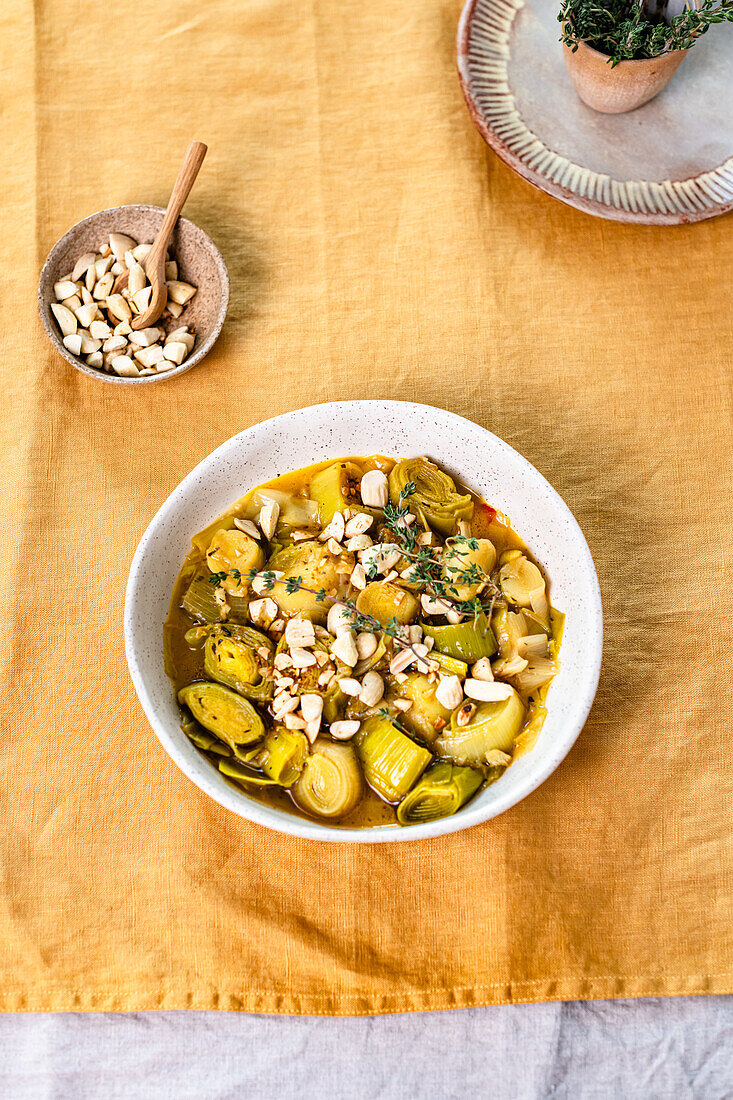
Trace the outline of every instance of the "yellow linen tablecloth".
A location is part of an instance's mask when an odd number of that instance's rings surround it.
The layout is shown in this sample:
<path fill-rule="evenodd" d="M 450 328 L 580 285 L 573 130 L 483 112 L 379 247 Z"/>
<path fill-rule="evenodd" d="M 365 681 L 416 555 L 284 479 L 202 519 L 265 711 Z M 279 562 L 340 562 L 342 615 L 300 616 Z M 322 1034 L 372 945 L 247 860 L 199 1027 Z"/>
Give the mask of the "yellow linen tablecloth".
<path fill-rule="evenodd" d="M 0 848 L 0 1008 L 20 1010 L 202 1008 L 333 1014 L 445 1008 L 496 1002 L 731 991 L 730 812 L 731 583 L 723 562 L 731 541 L 731 389 L 733 221 L 729 218 L 681 228 L 637 228 L 592 219 L 532 190 L 486 150 L 464 110 L 454 66 L 455 0 L 409 3 L 163 0 L 150 7 L 79 7 L 57 0 L 19 1 L 0 12 L 6 179 L 1 214 L 4 558 Z M 447 407 L 490 428 L 526 455 L 567 499 L 587 535 L 599 572 L 606 613 L 605 667 L 591 719 L 567 760 L 539 790 L 496 821 L 430 842 L 368 848 L 292 840 L 249 824 L 207 799 L 170 763 L 143 716 L 128 677 L 121 634 L 124 588 L 133 549 L 158 506 L 191 467 L 232 434 L 264 418 L 311 402 L 369 397 L 410 399 Z M 211 148 L 186 212 L 219 243 L 233 278 L 229 318 L 215 352 L 191 373 L 156 387 L 120 388 L 94 383 L 70 368 L 50 347 L 35 313 L 35 290 L 42 259 L 70 223 L 100 208 L 132 201 L 164 203 L 186 142 L 195 135 Z"/>

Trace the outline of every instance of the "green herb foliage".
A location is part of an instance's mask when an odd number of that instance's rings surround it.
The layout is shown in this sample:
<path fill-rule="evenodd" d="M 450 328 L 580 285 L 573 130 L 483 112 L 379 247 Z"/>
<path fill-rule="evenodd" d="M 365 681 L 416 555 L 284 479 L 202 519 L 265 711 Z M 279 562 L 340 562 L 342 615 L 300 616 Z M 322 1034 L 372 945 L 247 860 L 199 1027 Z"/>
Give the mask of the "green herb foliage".
<path fill-rule="evenodd" d="M 635 60 L 652 58 L 668 52 L 689 49 L 712 24 L 733 20 L 733 0 L 699 0 L 697 6 L 689 3 L 681 13 L 667 20 L 668 0 L 647 1 L 641 0 L 563 0 L 558 18 L 562 24 L 561 40 L 575 52 L 582 41 L 608 56 L 610 65 L 614 66 L 623 60 Z"/>

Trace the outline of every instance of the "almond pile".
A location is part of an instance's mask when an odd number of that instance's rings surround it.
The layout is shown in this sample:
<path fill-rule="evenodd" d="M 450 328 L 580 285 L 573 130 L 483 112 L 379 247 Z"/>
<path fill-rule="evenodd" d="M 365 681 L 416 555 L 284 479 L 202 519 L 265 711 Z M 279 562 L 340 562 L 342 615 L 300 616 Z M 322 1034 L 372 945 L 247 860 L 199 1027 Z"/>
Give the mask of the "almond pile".
<path fill-rule="evenodd" d="M 140 377 L 164 372 L 181 365 L 194 349 L 195 336 L 185 324 L 166 334 L 162 327 L 151 327 L 136 331 L 131 328 L 132 318 L 148 309 L 152 290 L 142 265 L 151 248 L 151 244 L 139 244 L 126 234 L 111 233 L 108 242 L 96 252 L 86 253 L 78 259 L 72 271 L 62 277 L 54 285 L 56 300 L 51 307 L 67 350 L 93 368 L 126 377 Z M 178 319 L 198 288 L 179 280 L 177 262 L 167 258 L 165 266 L 168 301 L 161 320 Z M 128 284 L 119 292 L 114 292 L 117 277 L 128 272 Z"/>

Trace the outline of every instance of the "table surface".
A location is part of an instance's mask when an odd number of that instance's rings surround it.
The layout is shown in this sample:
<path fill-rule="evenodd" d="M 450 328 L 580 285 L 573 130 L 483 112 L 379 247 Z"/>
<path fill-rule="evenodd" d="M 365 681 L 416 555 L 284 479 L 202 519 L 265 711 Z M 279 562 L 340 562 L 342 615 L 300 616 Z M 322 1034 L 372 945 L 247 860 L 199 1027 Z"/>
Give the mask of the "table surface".
<path fill-rule="evenodd" d="M 83 1100 L 100 1097 L 113 1100 L 256 1097 L 260 1100 L 352 1100 L 388 1100 L 419 1096 L 429 1100 L 445 1100 L 490 1094 L 494 1100 L 545 1098 L 659 1098 L 721 1100 L 733 1096 L 733 996 L 553 1003 L 360 1018 L 289 1017 L 207 1012 L 0 1015 L 0 1091 L 7 1100 Z"/>

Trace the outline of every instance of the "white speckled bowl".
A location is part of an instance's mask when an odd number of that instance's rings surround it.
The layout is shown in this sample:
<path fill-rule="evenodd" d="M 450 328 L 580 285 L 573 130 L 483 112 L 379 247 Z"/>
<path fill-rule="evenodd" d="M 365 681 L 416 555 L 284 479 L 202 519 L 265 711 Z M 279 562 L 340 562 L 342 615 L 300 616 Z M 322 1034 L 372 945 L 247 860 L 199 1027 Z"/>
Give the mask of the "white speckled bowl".
<path fill-rule="evenodd" d="M 153 518 L 134 555 L 126 594 L 125 635 L 127 656 L 133 683 L 150 723 L 171 758 L 202 791 L 237 814 L 281 832 L 319 840 L 366 842 L 417 840 L 463 829 L 498 815 L 524 798 L 548 777 L 567 754 L 584 725 L 597 689 L 602 654 L 602 611 L 598 582 L 588 546 L 571 512 L 549 483 L 520 455 L 492 433 L 452 413 L 428 406 L 404 402 L 361 401 L 325 404 L 294 411 L 249 428 L 219 447 L 183 480 Z M 278 474 L 326 459 L 373 453 L 404 457 L 426 454 L 456 474 L 511 519 L 514 527 L 549 573 L 552 603 L 567 616 L 559 672 L 548 693 L 548 716 L 536 746 L 455 816 L 408 829 L 397 826 L 366 830 L 337 828 L 272 809 L 233 789 L 189 741 L 180 728 L 177 702 L 164 670 L 162 632 L 175 579 L 192 537 L 250 488 Z"/>

